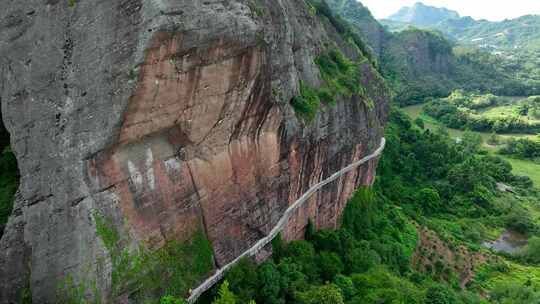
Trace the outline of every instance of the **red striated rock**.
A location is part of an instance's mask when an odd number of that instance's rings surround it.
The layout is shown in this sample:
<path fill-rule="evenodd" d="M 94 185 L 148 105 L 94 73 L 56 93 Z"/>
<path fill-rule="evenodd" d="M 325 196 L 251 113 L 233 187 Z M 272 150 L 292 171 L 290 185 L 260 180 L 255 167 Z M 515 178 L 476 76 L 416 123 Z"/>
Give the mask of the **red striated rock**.
<path fill-rule="evenodd" d="M 228 262 L 269 232 L 287 207 L 295 201 L 312 185 L 369 153 L 368 142 L 348 143 L 338 151 L 331 151 L 338 143 L 330 136 L 313 142 L 302 138 L 300 130 L 288 139 L 283 134 L 287 117 L 282 112 L 282 108 L 264 93 L 269 84 L 264 74 L 267 63 L 264 49 L 219 41 L 203 49 L 183 49 L 182 35 L 161 32 L 155 35 L 140 71 L 137 88 L 126 110 L 118 141 L 110 148 L 98 154 L 88 162 L 89 179 L 95 189 L 110 188 L 118 196 L 122 211 L 139 240 L 157 248 L 170 239 L 186 240 L 198 229 L 203 228 L 214 245 L 216 257 L 219 264 Z M 359 184 L 370 185 L 373 181 L 375 163 L 371 162 L 359 170 L 343 177 L 312 198 L 291 220 L 285 235 L 286 239 L 301 238 L 308 219 L 313 219 L 319 228 L 336 228 L 346 202 Z"/>

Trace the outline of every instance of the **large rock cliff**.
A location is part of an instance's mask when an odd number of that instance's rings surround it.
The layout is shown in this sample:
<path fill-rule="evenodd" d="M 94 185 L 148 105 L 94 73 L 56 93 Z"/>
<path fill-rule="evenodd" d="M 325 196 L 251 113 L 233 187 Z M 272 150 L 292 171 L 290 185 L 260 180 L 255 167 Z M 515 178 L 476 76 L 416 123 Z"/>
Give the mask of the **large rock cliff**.
<path fill-rule="evenodd" d="M 0 243 L 0 303 L 16 303 L 23 289 L 30 290 L 34 303 L 51 303 L 57 300 L 58 286 L 68 278 L 77 282 L 93 279 L 105 300 L 110 287 L 111 259 L 105 244 L 96 231 L 96 213 L 111 220 L 122 234 L 128 234 L 132 243 L 156 250 L 171 240 L 185 241 L 199 230 L 212 242 L 216 267 L 229 261 L 270 231 L 286 208 L 313 184 L 366 155 L 379 145 L 388 111 L 388 92 L 378 73 L 353 45 L 341 37 L 326 18 L 318 16 L 311 5 L 298 0 L 116 0 L 98 1 L 76 0 L 5 0 L 0 5 L 0 92 L 3 119 L 19 164 L 21 182 L 13 212 Z M 323 106 L 314 120 L 308 123 L 297 118 L 289 101 L 300 92 L 301 84 L 317 87 L 324 83 L 314 59 L 332 48 L 337 48 L 359 64 L 360 80 L 364 94 L 339 97 L 336 106 Z M 329 185 L 310 200 L 290 221 L 284 235 L 286 239 L 300 238 L 310 217 L 318 227 L 336 227 L 347 199 L 358 185 L 373 183 L 376 165 L 374 160 Z"/>

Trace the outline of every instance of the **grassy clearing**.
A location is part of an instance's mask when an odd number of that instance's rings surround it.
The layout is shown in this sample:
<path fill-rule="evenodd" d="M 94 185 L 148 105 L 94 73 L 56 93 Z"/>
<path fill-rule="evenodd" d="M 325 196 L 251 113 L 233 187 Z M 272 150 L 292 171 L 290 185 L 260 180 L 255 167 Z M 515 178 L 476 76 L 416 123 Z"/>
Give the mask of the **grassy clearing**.
<path fill-rule="evenodd" d="M 443 126 L 443 125 L 434 118 L 427 115 L 422 112 L 423 104 L 418 104 L 416 105 L 408 106 L 401 109 L 414 120 L 418 118 L 424 120 L 426 128 L 431 130 L 435 130 Z M 517 133 L 510 133 L 508 134 L 498 134 L 502 139 L 517 138 L 527 138 L 532 140 L 537 139 L 536 135 Z M 492 133 L 486 132 L 479 132 L 475 131 L 473 132 L 481 135 L 484 141 L 485 147 L 493 149 L 493 147 L 486 144 L 485 143 Z M 457 138 L 463 135 L 464 131 L 450 128 L 447 129 L 450 135 Z"/>
<path fill-rule="evenodd" d="M 499 156 L 511 163 L 513 169 L 513 173 L 517 175 L 528 176 L 531 178 L 536 187 L 540 187 L 540 164 L 530 161 L 526 160 L 522 160 L 508 157 Z"/>
<path fill-rule="evenodd" d="M 534 116 L 529 114 L 529 115 L 522 116 L 519 114 L 520 108 L 519 104 L 503 104 L 505 105 L 492 106 L 478 111 L 479 115 L 489 118 L 494 119 L 499 119 L 513 116 L 524 120 L 530 123 L 536 123 L 540 122 L 540 120 Z"/>
<path fill-rule="evenodd" d="M 503 267 L 483 266 L 478 272 L 475 280 L 478 282 L 478 287 L 488 290 L 492 290 L 501 284 L 516 283 L 523 285 L 528 285 L 536 287 L 540 287 L 540 267 L 523 265 L 511 262 L 504 262 Z"/>
<path fill-rule="evenodd" d="M 517 159 L 498 155 L 512 164 L 514 174 L 524 176 L 528 176 L 532 179 L 535 186 L 540 188 L 540 165 L 531 161 Z M 424 122 L 426 128 L 434 131 L 444 126 L 437 121 L 437 120 L 427 115 L 422 111 L 423 105 L 419 104 L 402 108 L 403 111 L 413 119 L 421 118 Z M 496 152 L 498 148 L 487 144 L 487 142 L 491 134 L 486 132 L 473 132 L 481 135 L 483 142 L 484 148 L 491 152 Z M 532 140 L 536 140 L 539 138 L 535 135 L 525 134 L 500 134 L 501 139 L 520 138 L 527 138 Z M 451 136 L 455 138 L 462 138 L 464 131 L 450 128 L 446 128 Z"/>

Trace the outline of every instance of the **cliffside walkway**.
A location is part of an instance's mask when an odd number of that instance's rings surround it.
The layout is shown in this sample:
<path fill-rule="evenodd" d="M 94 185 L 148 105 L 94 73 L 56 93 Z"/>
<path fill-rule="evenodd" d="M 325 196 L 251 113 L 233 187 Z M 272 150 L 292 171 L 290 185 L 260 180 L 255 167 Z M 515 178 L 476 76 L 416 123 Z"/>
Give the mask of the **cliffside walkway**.
<path fill-rule="evenodd" d="M 272 241 L 285 227 L 292 213 L 298 209 L 302 205 L 317 191 L 323 187 L 371 160 L 381 155 L 385 147 L 386 143 L 386 139 L 382 137 L 380 145 L 373 153 L 359 160 L 336 172 L 326 179 L 314 185 L 306 192 L 286 210 L 278 222 L 267 236 L 261 239 L 250 248 L 232 261 L 216 271 L 215 273 L 196 288 L 192 290 L 191 294 L 187 301 L 192 304 L 206 291 L 222 279 L 225 273 L 231 268 L 239 262 L 242 258 L 255 255 L 264 247 Z"/>

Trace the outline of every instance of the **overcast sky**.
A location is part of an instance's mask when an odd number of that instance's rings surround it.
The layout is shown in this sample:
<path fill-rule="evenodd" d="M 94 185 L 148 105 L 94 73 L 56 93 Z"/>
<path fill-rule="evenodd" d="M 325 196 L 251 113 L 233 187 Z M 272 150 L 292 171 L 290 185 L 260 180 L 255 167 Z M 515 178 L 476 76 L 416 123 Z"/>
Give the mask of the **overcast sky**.
<path fill-rule="evenodd" d="M 528 14 L 540 14 L 540 0 L 422 0 L 423 4 L 440 7 L 445 7 L 459 12 L 463 16 L 471 16 L 476 19 L 486 19 L 494 21 L 498 21 L 507 18 L 514 18 Z M 360 0 L 361 3 L 368 7 L 377 19 L 385 18 L 394 13 L 404 6 L 411 6 L 419 0 Z"/>

